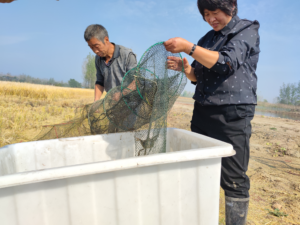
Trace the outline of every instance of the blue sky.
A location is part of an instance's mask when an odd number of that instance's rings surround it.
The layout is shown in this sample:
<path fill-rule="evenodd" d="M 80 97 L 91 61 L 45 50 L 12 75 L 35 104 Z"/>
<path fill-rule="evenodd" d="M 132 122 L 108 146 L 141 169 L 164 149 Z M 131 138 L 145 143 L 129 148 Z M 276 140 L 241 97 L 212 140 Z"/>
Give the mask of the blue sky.
<path fill-rule="evenodd" d="M 9 4 L 0 4 L 0 72 L 18 75 L 23 73 L 35 77 L 67 81 L 72 78 L 82 82 L 82 67 L 84 59 L 91 51 L 84 40 L 83 35 L 85 29 L 88 25 L 97 23 L 107 27 L 111 41 L 133 49 L 139 59 L 145 50 L 153 44 L 174 37 L 182 37 L 195 43 L 211 29 L 203 20 L 197 8 L 196 0 L 155 0 L 151 1 L 117 0 L 102 1 L 98 0 L 19 0 Z M 298 58 L 300 34 L 299 15 L 300 4 L 299 0 L 268 0 L 238 0 L 239 17 L 260 22 L 261 52 L 257 70 L 258 80 L 258 94 L 272 102 L 279 93 L 279 89 L 283 82 L 292 83 L 300 81 L 297 67 L 300 63 Z M 186 91 L 194 91 L 194 85 L 187 84 Z M 191 63 L 191 58 L 187 57 Z"/>

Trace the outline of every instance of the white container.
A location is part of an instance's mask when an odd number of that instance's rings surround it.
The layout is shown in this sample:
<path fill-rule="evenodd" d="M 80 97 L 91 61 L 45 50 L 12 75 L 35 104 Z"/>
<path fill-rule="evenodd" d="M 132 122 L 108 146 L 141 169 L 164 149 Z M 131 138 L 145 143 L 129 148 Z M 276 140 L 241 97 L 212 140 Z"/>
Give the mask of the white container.
<path fill-rule="evenodd" d="M 122 133 L 81 137 L 60 139 L 16 144 L 0 148 L 0 225 L 123 225 L 218 225 L 221 158 L 236 154 L 231 145 L 194 133 L 185 130 L 168 128 L 167 136 L 167 153 L 138 157 L 132 157 L 134 148 L 134 138 L 133 133 Z"/>

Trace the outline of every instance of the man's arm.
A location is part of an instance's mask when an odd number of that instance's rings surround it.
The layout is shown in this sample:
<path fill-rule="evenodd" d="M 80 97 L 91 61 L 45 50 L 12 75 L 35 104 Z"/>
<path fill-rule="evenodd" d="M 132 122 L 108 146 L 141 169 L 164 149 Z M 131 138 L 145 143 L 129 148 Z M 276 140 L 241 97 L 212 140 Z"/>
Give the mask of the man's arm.
<path fill-rule="evenodd" d="M 100 61 L 98 57 L 96 55 L 95 60 L 96 74 L 95 90 L 94 95 L 94 101 L 96 101 L 100 99 L 103 93 L 104 89 L 104 77 L 100 69 Z"/>
<path fill-rule="evenodd" d="M 104 89 L 104 87 L 98 84 L 95 84 L 95 90 L 94 97 L 94 101 L 96 101 L 100 99 L 103 93 Z"/>

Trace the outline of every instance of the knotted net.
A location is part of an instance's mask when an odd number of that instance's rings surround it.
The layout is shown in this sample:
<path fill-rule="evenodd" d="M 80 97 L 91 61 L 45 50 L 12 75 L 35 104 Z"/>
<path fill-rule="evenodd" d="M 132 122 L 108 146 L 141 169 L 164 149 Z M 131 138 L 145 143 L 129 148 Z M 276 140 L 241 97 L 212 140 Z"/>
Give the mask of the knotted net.
<path fill-rule="evenodd" d="M 126 73 L 122 81 L 121 85 L 114 88 L 109 91 L 104 98 L 93 103 L 85 105 L 82 109 L 77 112 L 75 118 L 65 123 L 53 125 L 44 126 L 42 130 L 34 140 L 41 140 L 81 136 L 122 132 L 134 132 L 135 142 L 135 156 L 166 152 L 167 115 L 178 97 L 183 90 L 186 84 L 186 77 L 182 71 L 176 71 L 167 69 L 167 57 L 172 56 L 183 58 L 179 53 L 175 54 L 166 51 L 162 41 L 150 47 L 143 55 L 137 66 Z"/>

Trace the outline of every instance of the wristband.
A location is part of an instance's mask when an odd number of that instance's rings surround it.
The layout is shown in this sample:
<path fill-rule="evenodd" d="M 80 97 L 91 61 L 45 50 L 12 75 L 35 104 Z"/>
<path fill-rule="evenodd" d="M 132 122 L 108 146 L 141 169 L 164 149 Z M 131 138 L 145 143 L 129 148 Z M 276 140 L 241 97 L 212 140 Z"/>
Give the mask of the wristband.
<path fill-rule="evenodd" d="M 189 54 L 191 57 L 194 52 L 196 47 L 196 44 L 194 44 L 192 48 L 190 53 Z"/>

